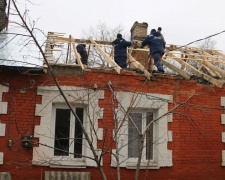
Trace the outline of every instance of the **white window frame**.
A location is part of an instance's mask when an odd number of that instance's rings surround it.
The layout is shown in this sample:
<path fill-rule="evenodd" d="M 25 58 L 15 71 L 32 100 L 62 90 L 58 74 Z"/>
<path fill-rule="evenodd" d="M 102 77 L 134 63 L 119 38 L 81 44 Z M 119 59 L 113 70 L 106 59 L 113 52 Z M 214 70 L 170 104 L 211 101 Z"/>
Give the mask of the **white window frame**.
<path fill-rule="evenodd" d="M 56 86 L 39 86 L 37 92 L 42 98 L 41 104 L 36 104 L 35 115 L 40 117 L 40 124 L 35 126 L 34 133 L 34 137 L 39 139 L 39 146 L 33 148 L 33 155 L 32 164 L 40 166 L 48 166 L 54 168 L 85 168 L 88 166 L 95 167 L 97 166 L 92 152 L 88 144 L 85 139 L 83 139 L 84 149 L 82 149 L 83 153 L 83 158 L 67 159 L 63 157 L 63 159 L 59 160 L 58 157 L 54 156 L 54 147 L 53 143 L 54 135 L 52 120 L 53 120 L 53 115 L 52 111 L 55 104 L 57 105 L 66 104 L 58 89 Z M 103 108 L 99 108 L 99 100 L 104 98 L 104 91 L 100 90 L 96 91 L 82 87 L 70 86 L 61 86 L 61 88 L 64 92 L 68 101 L 74 106 L 83 107 L 88 112 L 88 116 L 84 116 L 84 120 L 87 133 L 93 138 L 93 146 L 97 154 L 101 153 L 101 149 L 97 149 L 97 140 L 103 140 L 103 129 L 98 127 L 98 120 L 103 118 Z M 90 130 L 90 121 L 91 121 L 96 133 Z"/>
<path fill-rule="evenodd" d="M 222 161 L 221 166 L 225 166 L 225 150 L 222 150 Z M 221 114 L 221 124 L 224 125 L 225 125 L 225 114 Z M 225 97 L 221 97 L 221 98 L 220 102 L 221 106 L 225 107 Z M 222 131 L 221 136 L 222 143 L 225 143 L 225 132 L 223 132 Z"/>
<path fill-rule="evenodd" d="M 5 86 L 1 85 L 0 86 L 0 114 L 7 114 L 8 102 L 2 102 L 2 95 L 4 92 L 8 92 L 9 88 Z M 0 120 L 0 137 L 6 136 L 5 135 L 5 131 L 6 125 L 2 123 L 1 122 Z"/>
<path fill-rule="evenodd" d="M 2 95 L 4 92 L 8 92 L 9 88 L 5 86 L 1 85 L 0 86 L 0 114 L 7 114 L 8 104 L 8 102 L 2 102 Z M 1 119 L 0 121 L 0 137 L 4 137 L 5 135 L 6 128 L 6 124 L 1 123 Z M 0 165 L 3 164 L 4 157 L 4 153 L 2 152 L 0 152 Z"/>
<path fill-rule="evenodd" d="M 124 123 L 121 127 L 117 134 L 119 154 L 119 167 L 125 167 L 128 169 L 136 169 L 137 165 L 137 158 L 128 158 L 128 146 L 127 148 L 128 141 L 128 120 L 126 123 L 123 122 L 125 117 L 127 116 L 125 112 L 129 112 L 132 107 L 138 110 L 150 111 L 154 113 L 154 118 L 156 119 L 167 113 L 168 113 L 168 104 L 172 99 L 172 95 L 167 95 L 147 93 L 137 92 L 134 93 L 130 92 L 115 92 L 115 97 L 119 103 L 118 108 L 115 109 L 117 121 L 120 123 Z M 172 141 L 172 131 L 168 130 L 168 123 L 172 121 L 172 114 L 167 114 L 169 115 L 163 117 L 155 123 L 154 127 L 155 131 L 154 146 L 154 161 L 146 161 L 146 158 L 142 158 L 140 166 L 141 169 L 158 169 L 161 167 L 170 167 L 173 165 L 172 160 L 172 150 L 167 149 L 168 143 Z M 115 167 L 117 166 L 117 162 L 114 155 L 116 154 L 116 149 L 112 149 L 111 166 Z M 161 100 L 164 99 L 164 101 Z"/>
<path fill-rule="evenodd" d="M 130 112 L 131 113 L 142 113 L 142 130 L 141 132 L 142 134 L 145 129 L 147 121 L 146 117 L 148 112 L 152 112 L 153 114 L 153 121 L 155 117 L 155 116 L 154 112 L 149 110 L 144 110 L 142 109 L 140 110 L 135 109 Z M 145 134 L 144 143 L 144 148 L 142 152 L 142 156 L 144 156 L 145 158 L 142 158 L 142 162 L 146 162 L 147 164 L 147 162 L 154 163 L 155 159 L 154 161 L 155 148 L 155 144 L 153 143 L 153 159 L 146 159 L 146 140 L 146 136 Z M 153 142 L 154 142 L 155 139 L 156 123 L 153 123 Z M 128 157 L 127 163 L 128 162 L 137 162 L 138 158 L 134 158 Z M 143 118 L 144 116 L 144 120 Z M 129 132 L 128 135 L 129 136 Z M 129 137 L 127 138 L 129 139 Z"/>
<path fill-rule="evenodd" d="M 55 156 L 54 153 L 54 148 L 52 151 L 51 155 L 53 158 L 52 162 L 55 161 L 70 161 L 71 164 L 76 161 L 76 165 L 78 161 L 79 162 L 80 162 L 82 166 L 82 161 L 84 164 L 85 159 L 83 157 L 81 158 L 74 158 L 72 153 L 74 152 L 74 142 L 70 142 L 73 141 L 74 136 L 73 136 L 75 132 L 75 126 L 72 125 L 75 124 L 75 118 L 72 113 L 71 111 L 70 113 L 70 134 L 69 132 L 70 138 L 69 144 L 71 144 L 69 148 L 69 155 L 67 156 Z M 56 114 L 56 110 L 57 108 L 62 109 L 69 109 L 69 107 L 64 104 L 55 104 L 53 105 L 52 116 L 52 126 L 51 124 L 52 129 L 51 132 L 53 132 L 53 136 L 55 137 L 55 132 Z M 84 112 L 83 113 L 83 123 L 85 126 L 86 118 L 86 114 L 85 107 L 73 105 L 73 109 L 75 110 L 77 108 L 83 108 Z M 87 146 L 87 143 L 85 142 L 84 135 L 81 136 L 83 136 L 82 149 L 82 155 L 86 154 L 85 153 L 84 148 L 85 150 L 85 146 Z M 56 138 L 52 139 L 51 146 L 54 147 L 55 139 Z"/>

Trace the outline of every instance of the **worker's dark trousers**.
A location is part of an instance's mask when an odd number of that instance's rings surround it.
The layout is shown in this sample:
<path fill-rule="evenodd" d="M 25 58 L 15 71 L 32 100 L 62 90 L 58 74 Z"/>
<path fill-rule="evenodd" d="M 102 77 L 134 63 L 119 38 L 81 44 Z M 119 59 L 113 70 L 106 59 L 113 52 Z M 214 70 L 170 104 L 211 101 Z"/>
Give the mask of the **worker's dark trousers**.
<path fill-rule="evenodd" d="M 114 58 L 116 63 L 123 69 L 126 69 L 127 67 L 127 57 L 121 56 L 117 57 Z"/>
<path fill-rule="evenodd" d="M 154 64 L 155 64 L 158 70 L 159 71 L 163 71 L 163 69 L 162 65 L 161 60 L 163 53 L 159 52 L 157 53 L 153 53 L 152 56 L 154 60 Z"/>

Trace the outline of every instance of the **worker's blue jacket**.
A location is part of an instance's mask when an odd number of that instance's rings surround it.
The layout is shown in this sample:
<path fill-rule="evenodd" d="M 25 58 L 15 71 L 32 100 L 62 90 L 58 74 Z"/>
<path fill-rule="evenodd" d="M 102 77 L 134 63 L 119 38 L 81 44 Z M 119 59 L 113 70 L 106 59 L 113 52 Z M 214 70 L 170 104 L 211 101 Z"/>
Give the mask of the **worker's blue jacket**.
<path fill-rule="evenodd" d="M 150 49 L 150 53 L 151 55 L 155 53 L 164 53 L 165 45 L 165 44 L 162 37 L 160 36 L 156 37 L 158 36 L 154 36 L 159 34 L 151 34 L 147 36 L 142 43 L 142 47 L 146 46 L 148 44 Z"/>
<path fill-rule="evenodd" d="M 122 38 L 117 38 L 116 40 L 112 42 L 114 46 L 114 57 L 127 57 L 127 47 L 132 45 L 134 43 L 131 41 L 127 41 Z"/>

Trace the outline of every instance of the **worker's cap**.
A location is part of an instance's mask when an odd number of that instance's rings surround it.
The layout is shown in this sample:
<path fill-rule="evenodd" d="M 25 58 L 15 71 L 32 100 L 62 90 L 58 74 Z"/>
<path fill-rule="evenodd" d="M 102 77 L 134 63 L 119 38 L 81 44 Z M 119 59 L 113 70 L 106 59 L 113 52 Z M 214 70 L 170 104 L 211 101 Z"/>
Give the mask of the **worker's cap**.
<path fill-rule="evenodd" d="M 153 29 L 150 31 L 150 34 L 154 34 L 156 31 L 157 30 Z"/>
<path fill-rule="evenodd" d="M 117 34 L 117 38 L 122 38 L 122 35 L 121 34 Z"/>

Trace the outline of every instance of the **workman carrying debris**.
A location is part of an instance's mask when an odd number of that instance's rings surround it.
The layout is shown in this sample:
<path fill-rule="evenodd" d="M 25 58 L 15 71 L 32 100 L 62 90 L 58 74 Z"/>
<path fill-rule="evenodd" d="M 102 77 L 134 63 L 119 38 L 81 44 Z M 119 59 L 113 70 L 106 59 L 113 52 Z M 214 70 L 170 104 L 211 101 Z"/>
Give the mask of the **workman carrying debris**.
<path fill-rule="evenodd" d="M 152 29 L 150 33 L 143 41 L 141 47 L 142 48 L 148 44 L 150 49 L 150 54 L 153 58 L 154 60 L 154 64 L 155 64 L 157 68 L 160 73 L 164 73 L 164 71 L 161 63 L 161 59 L 164 53 L 165 45 L 165 44 L 162 38 L 159 33 L 157 33 L 155 29 Z"/>
<path fill-rule="evenodd" d="M 88 57 L 86 49 L 86 45 L 84 44 L 78 44 L 76 47 L 78 53 L 80 54 L 82 63 L 85 65 L 89 64 L 88 63 Z M 86 41 L 82 39 L 81 38 L 80 43 L 84 43 Z M 77 64 L 78 64 L 77 60 L 76 63 Z"/>
<path fill-rule="evenodd" d="M 121 34 L 117 34 L 117 38 L 116 40 L 112 42 L 114 46 L 114 57 L 115 61 L 122 69 L 126 69 L 127 67 L 127 47 L 128 47 L 135 43 L 132 41 L 127 41 L 124 39 L 123 39 Z"/>

